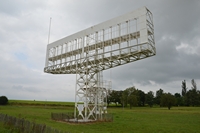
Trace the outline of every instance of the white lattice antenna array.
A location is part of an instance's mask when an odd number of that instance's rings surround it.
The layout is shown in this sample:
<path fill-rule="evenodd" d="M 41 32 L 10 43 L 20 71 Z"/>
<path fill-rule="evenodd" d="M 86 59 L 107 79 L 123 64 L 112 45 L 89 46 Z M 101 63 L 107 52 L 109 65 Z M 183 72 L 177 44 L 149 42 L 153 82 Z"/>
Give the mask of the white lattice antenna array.
<path fill-rule="evenodd" d="M 111 83 L 103 81 L 101 74 L 102 71 L 108 69 L 153 56 L 157 53 L 156 52 L 154 36 L 153 14 L 145 7 L 140 8 L 140 9 L 112 19 L 89 28 L 69 36 L 47 45 L 46 56 L 46 60 L 45 65 L 44 72 L 48 73 L 57 74 L 77 74 L 76 85 L 76 90 L 75 113 L 75 117 L 80 118 L 86 121 L 90 119 L 94 119 L 95 120 L 101 118 L 102 114 L 107 112 L 106 107 L 107 105 L 106 100 L 107 94 L 107 90 L 111 88 Z M 79 111 L 83 108 L 83 111 Z M 77 110 L 80 113 L 76 113 Z"/>

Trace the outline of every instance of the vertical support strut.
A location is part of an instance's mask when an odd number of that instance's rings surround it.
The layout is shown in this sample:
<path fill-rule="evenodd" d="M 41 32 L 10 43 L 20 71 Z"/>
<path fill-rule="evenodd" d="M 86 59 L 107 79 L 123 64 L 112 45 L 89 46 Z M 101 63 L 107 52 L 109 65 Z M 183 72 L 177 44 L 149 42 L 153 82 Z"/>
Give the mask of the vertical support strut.
<path fill-rule="evenodd" d="M 98 59 L 98 51 L 96 48 L 92 57 L 90 55 L 89 46 L 88 46 L 91 40 L 92 41 L 90 36 L 88 36 L 84 39 L 82 39 L 82 52 L 80 53 L 81 57 L 80 62 L 78 68 L 76 63 L 76 79 L 75 108 L 75 118 L 80 119 L 84 121 L 88 121 L 93 120 L 102 119 L 102 114 L 105 113 L 107 108 L 105 108 L 106 104 L 107 92 L 106 87 L 104 86 L 102 73 L 101 69 L 103 69 L 96 62 L 92 63 L 91 60 L 93 60 L 97 61 Z M 98 33 L 96 32 L 93 39 L 95 39 L 95 43 L 99 42 L 98 41 Z M 84 49 L 84 46 L 86 46 L 86 49 Z M 82 54 L 86 53 L 86 55 Z M 83 44 L 86 43 L 85 45 Z"/>
<path fill-rule="evenodd" d="M 77 74 L 77 78 L 76 83 L 77 81 L 76 88 L 77 88 L 76 92 L 75 114 L 75 118 L 81 119 L 85 121 L 101 119 L 103 113 L 107 112 L 105 106 L 106 108 L 106 96 L 107 92 L 105 86 L 102 85 L 101 72 L 97 72 L 93 70 L 89 70 L 88 74 L 86 71 Z M 78 111 L 78 115 L 76 112 L 76 111 Z"/>

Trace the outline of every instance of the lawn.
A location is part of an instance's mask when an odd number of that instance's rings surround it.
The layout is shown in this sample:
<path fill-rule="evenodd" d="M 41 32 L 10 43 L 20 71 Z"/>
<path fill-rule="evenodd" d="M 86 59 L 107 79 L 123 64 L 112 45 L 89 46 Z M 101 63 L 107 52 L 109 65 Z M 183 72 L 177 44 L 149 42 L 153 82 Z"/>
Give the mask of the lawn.
<path fill-rule="evenodd" d="M 65 102 L 51 101 L 39 101 L 31 100 L 33 101 L 29 100 L 9 100 L 9 105 L 29 105 L 44 106 L 46 105 L 51 106 L 74 106 L 74 102 Z"/>
<path fill-rule="evenodd" d="M 194 133 L 198 133 L 200 130 L 200 107 L 172 107 L 170 111 L 166 108 L 154 107 L 156 108 L 142 107 L 136 107 L 131 109 L 127 108 L 123 109 L 118 107 L 119 108 L 111 107 L 113 108 L 108 108 L 108 112 L 113 114 L 113 118 L 114 118 L 113 122 L 108 122 L 84 124 L 72 124 L 54 121 L 50 119 L 51 112 L 73 112 L 73 107 L 65 106 L 27 106 L 11 105 L 6 106 L 0 106 L 0 113 L 8 114 L 12 116 L 21 117 L 40 124 L 45 124 L 48 126 L 64 131 L 68 131 L 72 133 L 189 133 L 187 132 Z"/>

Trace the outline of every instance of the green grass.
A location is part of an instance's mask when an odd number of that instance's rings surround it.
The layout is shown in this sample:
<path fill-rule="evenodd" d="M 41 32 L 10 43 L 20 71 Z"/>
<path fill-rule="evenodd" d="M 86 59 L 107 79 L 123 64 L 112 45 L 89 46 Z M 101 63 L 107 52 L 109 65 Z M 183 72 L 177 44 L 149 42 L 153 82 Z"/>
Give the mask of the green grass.
<path fill-rule="evenodd" d="M 46 106 L 44 105 L 51 106 L 74 106 L 74 102 L 60 102 L 56 101 L 58 102 L 52 101 L 39 101 L 31 100 L 33 101 L 29 100 L 9 100 L 9 105 L 26 105 L 41 106 Z"/>
<path fill-rule="evenodd" d="M 131 109 L 127 108 L 123 109 L 118 107 L 119 108 L 108 108 L 108 112 L 113 114 L 114 118 L 114 122 L 108 122 L 88 124 L 71 124 L 59 122 L 56 122 L 50 119 L 51 112 L 73 112 L 73 107 L 63 106 L 64 107 L 50 106 L 23 106 L 10 105 L 6 106 L 0 106 L 0 113 L 8 114 L 8 115 L 25 118 L 31 121 L 35 121 L 36 123 L 45 124 L 48 126 L 61 130 L 66 131 L 73 133 L 132 133 L 188 133 L 188 132 L 192 133 L 196 133 L 200 132 L 200 107 L 172 107 L 170 111 L 166 108 L 162 108 L 156 107 L 157 108 L 141 107 L 136 107 Z"/>

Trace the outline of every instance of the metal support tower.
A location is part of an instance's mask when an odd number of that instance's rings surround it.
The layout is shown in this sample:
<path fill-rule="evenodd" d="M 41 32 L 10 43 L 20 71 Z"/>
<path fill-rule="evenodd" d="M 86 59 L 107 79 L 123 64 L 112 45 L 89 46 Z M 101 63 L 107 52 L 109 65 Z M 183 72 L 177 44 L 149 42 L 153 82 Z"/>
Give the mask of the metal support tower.
<path fill-rule="evenodd" d="M 57 74 L 76 74 L 76 83 L 75 106 L 75 118 L 85 121 L 101 119 L 103 113 L 107 113 L 106 109 L 107 105 L 106 103 L 107 93 L 108 89 L 111 89 L 111 83 L 103 81 L 102 71 L 108 69 L 119 66 L 139 60 L 149 57 L 154 56 L 156 52 L 154 37 L 153 14 L 145 7 L 141 8 L 137 10 L 126 14 L 91 27 L 47 45 L 46 57 L 46 61 L 45 65 L 44 72 L 48 73 Z"/>

